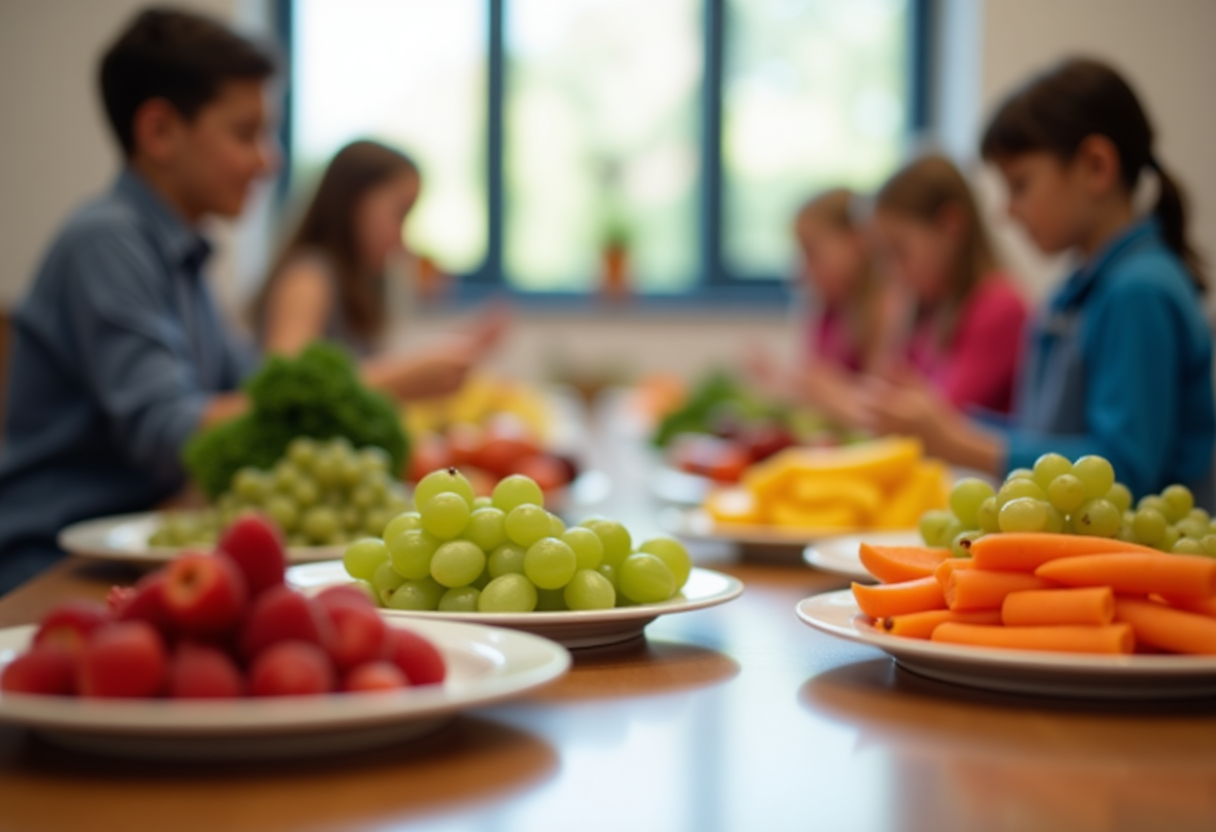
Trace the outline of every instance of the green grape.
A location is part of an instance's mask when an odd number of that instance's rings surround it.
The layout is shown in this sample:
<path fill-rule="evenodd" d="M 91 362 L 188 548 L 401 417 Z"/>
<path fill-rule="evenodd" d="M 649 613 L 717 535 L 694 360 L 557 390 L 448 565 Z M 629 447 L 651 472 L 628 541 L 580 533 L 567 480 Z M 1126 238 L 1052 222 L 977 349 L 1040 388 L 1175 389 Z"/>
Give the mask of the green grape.
<path fill-rule="evenodd" d="M 319 449 L 315 441 L 306 437 L 298 437 L 290 442 L 286 450 L 287 457 L 292 463 L 302 470 L 310 470 L 316 459 Z"/>
<path fill-rule="evenodd" d="M 1086 491 L 1079 478 L 1072 474 L 1065 474 L 1058 477 L 1047 487 L 1047 498 L 1056 509 L 1065 514 L 1070 514 L 1078 509 L 1086 500 Z"/>
<path fill-rule="evenodd" d="M 1048 519 L 1044 531 L 1051 533 L 1063 533 L 1066 525 L 1066 518 L 1062 513 L 1049 503 L 1045 503 Z"/>
<path fill-rule="evenodd" d="M 378 597 L 375 589 L 370 582 L 360 579 L 352 580 L 349 585 L 364 592 L 371 601 L 376 604 L 382 603 Z"/>
<path fill-rule="evenodd" d="M 1163 517 L 1167 514 L 1164 500 L 1158 495 L 1150 495 L 1143 496 L 1137 503 L 1137 508 L 1152 508 L 1161 513 Z"/>
<path fill-rule="evenodd" d="M 286 459 L 282 459 L 276 463 L 269 476 L 273 489 L 286 494 L 292 494 L 296 483 L 301 477 L 301 471 Z"/>
<path fill-rule="evenodd" d="M 945 530 L 949 524 L 958 522 L 951 511 L 939 509 L 925 511 L 920 518 L 918 526 L 921 537 L 926 546 L 938 546 L 942 543 Z"/>
<path fill-rule="evenodd" d="M 964 477 L 957 481 L 952 488 L 949 497 L 949 508 L 965 528 L 974 528 L 978 526 L 977 513 L 981 504 L 987 499 L 994 496 L 994 490 L 988 482 L 975 477 Z"/>
<path fill-rule="evenodd" d="M 1176 523 L 1186 516 L 1194 507 L 1194 501 L 1192 493 L 1186 486 L 1175 484 L 1169 486 L 1161 492 L 1161 497 L 1165 504 L 1165 513 L 1167 518 L 1171 523 Z"/>
<path fill-rule="evenodd" d="M 366 474 L 387 474 L 391 464 L 391 459 L 389 455 L 384 449 L 377 446 L 366 446 L 358 452 L 357 458 L 362 471 Z"/>
<path fill-rule="evenodd" d="M 656 556 L 646 553 L 635 553 L 628 556 L 620 565 L 617 581 L 617 587 L 622 595 L 638 603 L 652 603 L 667 600 L 676 592 L 675 578 L 668 566 Z"/>
<path fill-rule="evenodd" d="M 438 611 L 462 613 L 476 612 L 478 608 L 478 601 L 481 591 L 473 586 L 451 587 L 441 596 L 438 606 Z"/>
<path fill-rule="evenodd" d="M 1031 469 L 1023 468 L 1017 468 L 1010 471 L 1006 476 L 1005 483 L 1008 483 L 1018 479 L 1027 479 L 1033 481 L 1035 480 L 1034 473 Z"/>
<path fill-rule="evenodd" d="M 544 495 L 538 484 L 530 478 L 523 475 L 516 474 L 504 478 L 497 483 L 492 492 L 491 499 L 493 506 L 508 514 L 514 509 L 522 505 L 544 506 Z"/>
<path fill-rule="evenodd" d="M 1212 556 L 1216 556 L 1216 534 L 1207 534 L 1199 541 L 1204 554 Z"/>
<path fill-rule="evenodd" d="M 577 568 L 577 562 L 573 549 L 558 538 L 546 537 L 538 541 L 528 548 L 524 560 L 524 573 L 538 589 L 560 589 L 570 580 Z"/>
<path fill-rule="evenodd" d="M 409 511 L 399 513 L 384 527 L 382 536 L 385 541 L 389 543 L 397 536 L 406 531 L 422 529 L 421 516 L 418 512 Z"/>
<path fill-rule="evenodd" d="M 348 531 L 353 531 L 362 529 L 364 522 L 364 517 L 362 512 L 357 507 L 346 505 L 337 509 L 337 513 L 341 527 Z"/>
<path fill-rule="evenodd" d="M 638 546 L 638 551 L 654 555 L 662 560 L 671 571 L 676 581 L 676 590 L 681 589 L 687 581 L 692 569 L 691 557 L 682 543 L 670 537 L 657 537 L 645 541 Z"/>
<path fill-rule="evenodd" d="M 549 512 L 550 530 L 549 536 L 559 538 L 563 535 L 567 528 L 565 523 L 559 516 Z"/>
<path fill-rule="evenodd" d="M 1129 523 L 1125 522 L 1120 525 L 1119 531 L 1115 534 L 1115 539 L 1125 542 L 1133 543 L 1137 542 L 1133 527 Z"/>
<path fill-rule="evenodd" d="M 1094 455 L 1089 455 L 1080 457 L 1074 464 L 1074 473 L 1084 486 L 1086 495 L 1090 499 L 1102 499 L 1113 487 L 1115 480 L 1114 470 L 1110 462 L 1102 457 Z"/>
<path fill-rule="evenodd" d="M 1000 510 L 998 517 L 1001 532 L 1040 532 L 1045 530 L 1049 521 L 1046 503 L 1042 500 L 1026 497 L 1020 497 L 1011 500 L 1004 504 Z"/>
<path fill-rule="evenodd" d="M 497 508 L 477 508 L 471 514 L 463 533 L 464 539 L 471 541 L 486 552 L 490 552 L 508 541 L 505 530 L 505 514 Z"/>
<path fill-rule="evenodd" d="M 388 555 L 394 569 L 405 578 L 412 580 L 420 580 L 430 575 L 430 561 L 441 544 L 440 540 L 423 529 L 412 529 L 396 535 L 388 545 Z"/>
<path fill-rule="evenodd" d="M 1126 512 L 1131 508 L 1132 502 L 1132 496 L 1130 491 L 1127 486 L 1116 481 L 1105 496 L 1108 501 L 1115 505 L 1120 512 Z"/>
<path fill-rule="evenodd" d="M 565 611 L 567 608 L 564 597 L 563 589 L 538 589 L 537 594 L 538 598 L 535 610 L 550 612 Z"/>
<path fill-rule="evenodd" d="M 1171 552 L 1177 554 L 1204 554 L 1203 547 L 1199 540 L 1187 537 L 1182 537 L 1172 547 Z"/>
<path fill-rule="evenodd" d="M 611 564 L 602 562 L 594 570 L 605 578 L 615 588 L 617 584 L 618 568 Z"/>
<path fill-rule="evenodd" d="M 603 557 L 602 562 L 618 568 L 621 564 L 633 551 L 632 539 L 627 529 L 621 523 L 597 517 L 584 520 L 580 525 L 591 530 L 599 537 L 603 547 Z"/>
<path fill-rule="evenodd" d="M 277 494 L 273 494 L 266 499 L 265 509 L 266 513 L 283 532 L 288 533 L 294 530 L 299 518 L 299 512 L 294 502 L 285 496 Z"/>
<path fill-rule="evenodd" d="M 385 507 L 374 507 L 369 509 L 364 513 L 363 524 L 361 530 L 364 534 L 375 536 L 381 536 L 384 529 L 393 517 L 392 511 Z"/>
<path fill-rule="evenodd" d="M 348 494 L 349 503 L 361 509 L 365 510 L 375 505 L 379 502 L 379 498 L 373 490 L 366 484 L 361 483 L 354 486 Z"/>
<path fill-rule="evenodd" d="M 1073 530 L 1076 534 L 1104 537 L 1113 537 L 1118 531 L 1121 524 L 1122 516 L 1116 507 L 1108 501 L 1102 498 L 1088 500 L 1071 517 Z"/>
<path fill-rule="evenodd" d="M 417 484 L 414 491 L 414 502 L 419 509 L 440 493 L 450 492 L 455 493 L 462 497 L 470 507 L 475 498 L 471 484 L 461 473 L 454 468 L 447 468 L 434 471 L 424 476 Z"/>
<path fill-rule="evenodd" d="M 313 543 L 324 544 L 336 540 L 341 532 L 338 514 L 329 506 L 314 506 L 309 508 L 304 512 L 301 523 L 301 530 Z"/>
<path fill-rule="evenodd" d="M 491 497 L 485 495 L 475 497 L 472 506 L 474 510 L 485 508 L 493 507 L 493 503 Z"/>
<path fill-rule="evenodd" d="M 410 611 L 432 611 L 438 609 L 438 603 L 447 589 L 429 577 L 419 580 L 406 580 L 392 593 L 386 606 L 392 609 Z"/>
<path fill-rule="evenodd" d="M 325 450 L 337 456 L 346 456 L 354 453 L 354 449 L 352 444 L 348 438 L 344 436 L 334 436 L 325 443 Z"/>
<path fill-rule="evenodd" d="M 524 559 L 527 551 L 520 546 L 510 543 L 505 543 L 491 552 L 488 560 L 487 569 L 492 579 L 505 574 L 524 574 Z"/>
<path fill-rule="evenodd" d="M 348 452 L 337 457 L 335 467 L 335 481 L 337 486 L 347 490 L 353 489 L 359 484 L 362 474 L 361 468 L 358 460 L 353 452 Z"/>
<path fill-rule="evenodd" d="M 985 533 L 994 533 L 999 531 L 999 519 L 995 496 L 991 496 L 984 500 L 981 504 L 977 512 L 976 519 L 979 530 Z"/>
<path fill-rule="evenodd" d="M 614 608 L 616 600 L 616 591 L 611 581 L 603 575 L 593 569 L 579 569 L 564 588 L 563 593 L 565 604 L 570 610 L 600 610 Z"/>
<path fill-rule="evenodd" d="M 302 508 L 307 508 L 316 504 L 319 500 L 319 491 L 314 481 L 305 477 L 301 474 L 294 483 L 288 492 L 297 504 Z"/>
<path fill-rule="evenodd" d="M 1038 458 L 1034 464 L 1033 471 L 1033 478 L 1040 488 L 1046 490 L 1052 482 L 1060 475 L 1073 473 L 1073 465 L 1065 456 L 1055 453 L 1045 453 Z"/>
<path fill-rule="evenodd" d="M 1176 527 L 1172 526 L 1167 526 L 1161 540 L 1154 546 L 1162 551 L 1171 552 L 1176 543 L 1182 538 Z"/>
<path fill-rule="evenodd" d="M 1178 530 L 1183 537 L 1197 540 L 1208 534 L 1209 528 L 1209 524 L 1198 519 L 1187 516 L 1176 524 Z"/>
<path fill-rule="evenodd" d="M 494 576 L 492 576 L 487 565 L 487 569 L 483 570 L 482 574 L 471 583 L 470 586 L 480 591 L 485 587 Z"/>
<path fill-rule="evenodd" d="M 951 541 L 949 546 L 953 557 L 963 558 L 970 557 L 970 547 L 974 542 L 982 537 L 984 533 L 978 530 L 966 530 L 961 532 Z"/>
<path fill-rule="evenodd" d="M 392 594 L 405 580 L 392 566 L 389 562 L 385 561 L 377 567 L 370 581 L 379 603 L 386 606 Z"/>
<path fill-rule="evenodd" d="M 243 500 L 254 502 L 258 502 L 265 498 L 270 490 L 271 484 L 262 472 L 251 466 L 241 467 L 233 476 L 232 483 L 232 491 Z"/>
<path fill-rule="evenodd" d="M 346 549 L 343 555 L 343 564 L 348 574 L 356 578 L 371 581 L 380 565 L 388 562 L 388 550 L 382 540 L 371 538 L 365 538 L 350 544 Z"/>
<path fill-rule="evenodd" d="M 402 487 L 398 484 L 391 484 L 384 498 L 383 505 L 389 512 L 392 517 L 413 510 L 413 505 Z"/>
<path fill-rule="evenodd" d="M 525 613 L 535 610 L 538 600 L 537 588 L 523 575 L 516 573 L 508 573 L 492 579 L 482 590 L 478 600 L 478 611 L 492 613 Z"/>
<path fill-rule="evenodd" d="M 318 449 L 316 455 L 310 468 L 313 478 L 322 489 L 333 488 L 337 482 L 338 474 L 337 461 L 331 452 L 325 449 Z"/>
<path fill-rule="evenodd" d="M 538 505 L 524 503 L 509 511 L 506 515 L 504 525 L 507 536 L 512 542 L 526 548 L 549 535 L 551 528 L 547 512 Z"/>
<path fill-rule="evenodd" d="M 478 578 L 487 565 L 486 555 L 478 546 L 466 540 L 452 540 L 441 545 L 432 557 L 430 565 L 431 576 L 439 583 L 450 588 L 468 585 Z"/>
<path fill-rule="evenodd" d="M 308 537 L 301 532 L 298 532 L 287 535 L 287 543 L 290 548 L 301 548 L 310 546 L 311 542 Z"/>
<path fill-rule="evenodd" d="M 1015 499 L 1026 498 L 1042 501 L 1047 501 L 1047 495 L 1037 484 L 1033 479 L 1021 478 L 1008 481 L 996 492 L 996 500 L 998 511 L 1003 508 L 1005 504 Z"/>
<path fill-rule="evenodd" d="M 464 530 L 470 517 L 469 503 L 459 494 L 452 492 L 442 492 L 420 506 L 420 512 L 423 528 L 440 539 L 448 540 L 458 537 Z"/>
<path fill-rule="evenodd" d="M 574 527 L 567 530 L 560 538 L 567 543 L 575 553 L 578 569 L 595 569 L 603 559 L 603 545 L 598 536 L 589 529 L 582 527 Z"/>

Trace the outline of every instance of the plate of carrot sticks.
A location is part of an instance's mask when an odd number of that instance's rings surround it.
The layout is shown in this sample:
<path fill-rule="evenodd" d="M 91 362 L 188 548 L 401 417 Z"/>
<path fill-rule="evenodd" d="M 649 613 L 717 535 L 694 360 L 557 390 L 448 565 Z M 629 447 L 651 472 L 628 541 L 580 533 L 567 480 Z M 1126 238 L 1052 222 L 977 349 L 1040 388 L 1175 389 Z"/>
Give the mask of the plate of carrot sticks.
<path fill-rule="evenodd" d="M 806 547 L 803 552 L 803 560 L 809 565 L 820 570 L 866 582 L 872 582 L 876 579 L 861 561 L 860 554 L 862 544 L 877 546 L 919 547 L 921 540 L 920 533 L 914 529 L 907 530 L 879 531 L 830 537 L 819 540 Z"/>
<path fill-rule="evenodd" d="M 818 630 L 881 648 L 908 670 L 943 681 L 1008 692 L 1101 698 L 1177 698 L 1216 695 L 1216 557 L 1169 554 L 1135 544 L 1105 538 L 1041 533 L 1006 533 L 988 535 L 972 543 L 969 558 L 953 558 L 947 549 L 860 544 L 860 561 L 881 583 L 805 598 L 796 609 L 801 620 Z"/>

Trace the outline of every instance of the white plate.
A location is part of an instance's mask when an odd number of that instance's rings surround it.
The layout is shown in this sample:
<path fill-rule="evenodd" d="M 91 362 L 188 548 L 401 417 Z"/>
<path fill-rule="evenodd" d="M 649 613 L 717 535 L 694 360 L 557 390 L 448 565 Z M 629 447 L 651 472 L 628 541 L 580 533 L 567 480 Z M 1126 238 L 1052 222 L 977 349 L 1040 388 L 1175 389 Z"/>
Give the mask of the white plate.
<path fill-rule="evenodd" d="M 876 531 L 821 539 L 806 548 L 803 554 L 805 562 L 818 569 L 851 578 L 860 581 L 873 582 L 876 580 L 861 563 L 859 556 L 860 543 L 885 546 L 922 546 L 923 542 L 918 530 L 898 530 L 894 531 Z"/>
<path fill-rule="evenodd" d="M 702 568 L 693 568 L 685 587 L 676 597 L 663 602 L 593 611 L 558 611 L 523 613 L 492 613 L 414 612 L 380 609 L 385 618 L 397 620 L 441 620 L 475 622 L 521 630 L 551 639 L 569 648 L 585 648 L 617 643 L 641 636 L 646 626 L 661 615 L 692 611 L 724 603 L 737 597 L 743 592 L 743 584 L 734 577 Z M 347 583 L 351 580 L 340 561 L 295 566 L 288 570 L 288 583 L 306 592 L 316 592 L 328 586 Z"/>
<path fill-rule="evenodd" d="M 705 510 L 698 508 L 684 510 L 669 508 L 660 512 L 660 523 L 668 531 L 690 540 L 734 542 L 743 545 L 780 546 L 796 546 L 800 550 L 808 544 L 819 539 L 839 536 L 846 533 L 857 533 L 863 530 L 856 528 L 825 528 L 821 529 L 805 528 L 786 528 L 777 526 L 724 523 L 717 523 Z"/>
<path fill-rule="evenodd" d="M 570 653 L 555 643 L 526 633 L 469 623 L 418 619 L 389 622 L 394 627 L 407 627 L 432 640 L 444 655 L 449 674 L 444 683 L 396 692 L 210 702 L 189 702 L 158 700 L 97 700 L 0 693 L 0 721 L 26 726 L 59 745 L 111 756 L 171 759 L 270 759 L 346 752 L 395 743 L 434 731 L 462 710 L 510 698 L 561 676 L 570 667 Z M 0 630 L 0 668 L 26 647 L 36 628 L 27 626 Z"/>
<path fill-rule="evenodd" d="M 655 466 L 648 480 L 652 494 L 663 502 L 688 508 L 700 506 L 705 500 L 716 485 L 714 481 L 706 477 L 684 471 L 660 461 Z"/>
<path fill-rule="evenodd" d="M 796 606 L 797 617 L 813 628 L 845 639 L 876 647 L 891 655 L 899 665 L 912 672 L 941 681 L 1002 692 L 1099 699 L 1153 699 L 1202 697 L 1216 695 L 1216 657 L 1161 655 L 1110 656 L 993 649 L 948 644 L 888 635 L 875 628 L 868 617 L 861 613 L 849 589 L 807 597 Z"/>
<path fill-rule="evenodd" d="M 135 514 L 113 516 L 84 521 L 69 526 L 62 530 L 58 537 L 59 546 L 67 552 L 84 557 L 135 563 L 164 564 L 186 550 L 198 550 L 200 546 L 174 547 L 148 546 L 148 539 L 158 526 L 159 516 L 155 511 Z M 346 546 L 320 546 L 316 547 L 288 547 L 287 558 L 290 563 L 303 563 L 328 560 L 341 557 Z"/>

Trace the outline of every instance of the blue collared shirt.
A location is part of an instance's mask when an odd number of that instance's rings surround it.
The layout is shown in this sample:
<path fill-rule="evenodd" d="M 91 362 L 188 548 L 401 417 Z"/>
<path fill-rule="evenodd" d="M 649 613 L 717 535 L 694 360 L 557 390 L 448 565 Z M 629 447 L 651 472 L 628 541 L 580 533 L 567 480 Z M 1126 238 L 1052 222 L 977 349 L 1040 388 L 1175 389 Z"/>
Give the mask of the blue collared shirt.
<path fill-rule="evenodd" d="M 77 211 L 54 240 L 24 301 L 15 313 L 4 444 L 0 451 L 0 593 L 57 559 L 56 535 L 63 526 L 82 519 L 150 508 L 177 492 L 186 482 L 180 454 L 213 394 L 233 390 L 254 366 L 255 355 L 225 327 L 202 272 L 212 247 L 165 203 L 140 176 L 127 169 L 107 195 Z"/>
<path fill-rule="evenodd" d="M 1008 469 L 1031 466 L 1040 454 L 1053 450 L 1073 459 L 1086 454 L 1099 454 L 1112 461 L 1119 479 L 1138 497 L 1176 482 L 1189 485 L 1204 503 L 1211 500 L 1213 451 L 1216 440 L 1216 405 L 1213 398 L 1212 335 L 1202 311 L 1202 299 L 1185 267 L 1164 242 L 1155 219 L 1136 222 L 1094 256 L 1061 286 L 1032 325 L 1012 425 L 1004 432 L 1008 442 Z"/>

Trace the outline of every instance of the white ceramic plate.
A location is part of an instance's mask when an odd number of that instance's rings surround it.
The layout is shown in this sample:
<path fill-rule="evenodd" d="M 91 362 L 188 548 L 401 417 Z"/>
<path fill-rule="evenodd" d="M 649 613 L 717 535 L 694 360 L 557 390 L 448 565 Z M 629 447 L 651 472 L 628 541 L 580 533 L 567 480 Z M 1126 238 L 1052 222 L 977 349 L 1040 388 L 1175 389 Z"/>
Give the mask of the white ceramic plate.
<path fill-rule="evenodd" d="M 157 512 L 136 513 L 84 521 L 68 526 L 59 533 L 58 540 L 60 547 L 69 553 L 85 557 L 135 563 L 158 564 L 165 563 L 184 551 L 200 547 L 161 547 L 148 545 L 148 541 L 160 521 Z M 315 547 L 290 547 L 287 551 L 288 562 L 301 563 L 335 559 L 342 556 L 345 546 L 319 546 Z"/>
<path fill-rule="evenodd" d="M 715 482 L 706 477 L 684 471 L 660 461 L 655 466 L 648 480 L 651 493 L 663 502 L 688 508 L 700 506 L 715 486 Z"/>
<path fill-rule="evenodd" d="M 859 534 L 845 535 L 821 539 L 806 548 L 803 554 L 804 561 L 815 568 L 861 581 L 874 583 L 875 579 L 861 563 L 859 556 L 859 545 L 864 542 L 874 545 L 893 546 L 923 546 L 918 530 L 897 530 L 893 531 L 876 531 Z"/>
<path fill-rule="evenodd" d="M 861 613 L 849 589 L 804 598 L 796 607 L 797 616 L 811 627 L 848 640 L 876 647 L 890 654 L 904 669 L 939 681 L 1010 693 L 1101 699 L 1153 699 L 1202 697 L 1216 695 L 1216 657 L 1157 655 L 1109 656 L 992 649 L 939 643 L 888 635 L 875 628 L 868 617 Z"/>
<path fill-rule="evenodd" d="M 216 702 L 188 702 L 157 700 L 107 701 L 0 693 L 0 721 L 26 726 L 59 745 L 108 756 L 171 759 L 273 759 L 347 752 L 400 742 L 435 730 L 461 711 L 512 697 L 559 677 L 569 668 L 570 654 L 561 646 L 527 633 L 469 623 L 418 619 L 389 622 L 392 626 L 407 627 L 432 640 L 444 655 L 449 675 L 443 684 L 395 692 Z M 0 668 L 26 647 L 36 628 L 27 626 L 0 630 Z"/>
<path fill-rule="evenodd" d="M 724 603 L 737 597 L 743 592 L 743 584 L 732 576 L 701 568 L 693 568 L 688 581 L 679 595 L 665 602 L 593 611 L 563 611 L 520 613 L 483 613 L 411 612 L 381 609 L 381 613 L 387 618 L 395 620 L 442 620 L 475 622 L 521 630 L 551 639 L 569 648 L 586 648 L 616 643 L 641 636 L 646 626 L 661 615 L 692 611 Z M 288 583 L 306 592 L 316 592 L 328 586 L 347 583 L 350 579 L 340 561 L 295 566 L 288 570 Z"/>

